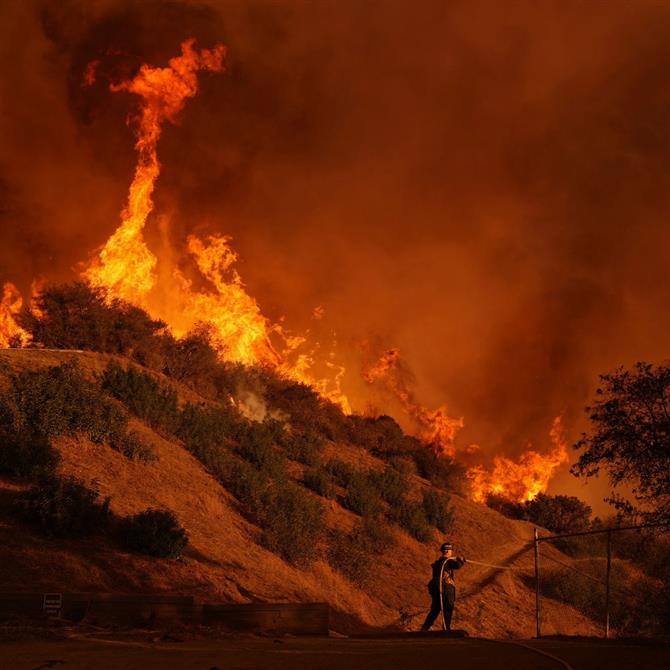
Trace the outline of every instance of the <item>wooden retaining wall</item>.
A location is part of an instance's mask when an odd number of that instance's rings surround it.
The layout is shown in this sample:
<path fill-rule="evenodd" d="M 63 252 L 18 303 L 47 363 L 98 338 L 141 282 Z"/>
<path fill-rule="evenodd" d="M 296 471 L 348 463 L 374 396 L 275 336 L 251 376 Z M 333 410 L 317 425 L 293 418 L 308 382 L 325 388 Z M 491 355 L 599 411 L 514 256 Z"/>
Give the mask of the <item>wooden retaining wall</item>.
<path fill-rule="evenodd" d="M 329 608 L 327 603 L 274 603 L 222 604 L 218 605 L 195 603 L 192 597 L 146 594 L 67 593 L 60 594 L 13 593 L 0 595 L 0 622 L 18 618 L 35 620 L 44 619 L 51 615 L 75 622 L 85 621 L 93 624 L 126 627 L 142 627 L 158 625 L 172 625 L 180 623 L 222 626 L 229 630 L 252 632 L 287 633 L 302 635 L 327 635 L 329 626 Z"/>

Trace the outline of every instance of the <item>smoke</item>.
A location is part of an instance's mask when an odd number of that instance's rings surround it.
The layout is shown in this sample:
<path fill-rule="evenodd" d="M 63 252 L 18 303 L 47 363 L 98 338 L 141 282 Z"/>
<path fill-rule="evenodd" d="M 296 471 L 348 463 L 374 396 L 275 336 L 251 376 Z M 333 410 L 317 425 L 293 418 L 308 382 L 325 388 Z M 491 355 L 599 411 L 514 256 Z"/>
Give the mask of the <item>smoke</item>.
<path fill-rule="evenodd" d="M 155 193 L 157 215 L 146 231 L 151 248 L 185 249 L 188 234 L 231 234 L 242 278 L 267 315 L 330 343 L 337 333 L 337 356 L 347 367 L 343 388 L 360 408 L 368 390 L 360 375 L 359 341 L 376 338 L 399 350 L 412 367 L 417 401 L 431 407 L 446 406 L 466 423 L 457 439 L 512 456 L 530 442 L 542 446 L 554 415 L 562 413 L 569 439 L 574 437 L 598 373 L 639 359 L 660 360 L 668 356 L 670 284 L 668 280 L 670 143 L 670 8 L 658 2 L 615 0 L 604 5 L 578 2 L 303 1 L 109 2 L 13 2 L 3 6 L 0 136 L 0 281 L 10 279 L 25 291 L 36 276 L 64 280 L 116 229 L 134 165 L 133 135 L 125 125 L 132 97 L 108 92 L 109 83 L 130 78 L 142 61 L 163 66 L 189 35 L 203 48 L 222 42 L 228 46 L 227 75 L 206 80 L 176 127 L 167 128 L 157 151 L 163 168 Z M 88 62 L 98 60 L 95 85 L 81 87 Z M 323 306 L 323 317 L 310 319 L 315 306 Z M 187 274 L 191 260 L 177 259 Z"/>

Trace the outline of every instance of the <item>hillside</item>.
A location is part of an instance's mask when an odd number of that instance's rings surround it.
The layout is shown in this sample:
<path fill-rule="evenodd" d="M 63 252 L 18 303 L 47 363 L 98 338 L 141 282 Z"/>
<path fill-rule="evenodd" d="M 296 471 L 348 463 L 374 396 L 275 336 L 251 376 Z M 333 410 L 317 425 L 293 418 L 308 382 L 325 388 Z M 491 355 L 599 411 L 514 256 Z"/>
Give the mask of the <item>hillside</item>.
<path fill-rule="evenodd" d="M 166 507 L 174 511 L 191 539 L 183 560 L 154 559 L 128 553 L 98 539 L 68 540 L 46 539 L 12 517 L 9 509 L 17 492 L 28 485 L 7 479 L 0 480 L 0 591 L 51 591 L 160 592 L 192 595 L 204 602 L 297 601 L 328 601 L 333 608 L 333 628 L 343 632 L 373 628 L 418 628 L 430 604 L 425 585 L 442 536 L 435 530 L 434 542 L 420 543 L 396 526 L 392 526 L 394 546 L 377 558 L 374 579 L 362 590 L 320 558 L 303 570 L 293 566 L 259 544 L 260 531 L 240 514 L 238 502 L 180 442 L 157 432 L 134 416 L 130 424 L 154 450 L 159 459 L 151 464 L 131 460 L 104 444 L 96 444 L 82 437 L 59 437 L 54 444 L 60 455 L 59 473 L 96 483 L 102 496 L 111 496 L 111 511 L 122 517 L 153 507 Z M 467 563 L 458 575 L 459 595 L 454 624 L 474 635 L 492 637 L 531 637 L 534 633 L 534 592 L 522 578 L 527 571 L 501 571 Z M 519 568 L 532 567 L 532 525 L 511 520 L 488 508 L 452 494 L 456 522 L 449 536 L 463 556 L 482 562 Z M 27 349 L 0 351 L 0 381 L 21 370 L 50 366 L 74 359 L 87 376 L 103 371 L 112 356 L 87 352 Z M 543 633 L 596 634 L 600 627 L 564 604 L 543 600 Z M 385 464 L 366 450 L 349 444 L 326 442 L 324 458 L 335 456 L 360 468 L 381 470 Z M 358 517 L 335 501 L 322 499 L 328 527 L 350 530 Z M 191 389 L 165 378 L 161 379 L 176 391 L 179 402 L 207 402 Z M 413 492 L 431 486 L 425 479 L 410 475 Z M 302 465 L 290 463 L 291 476 L 300 477 Z M 401 610 L 418 616 L 401 622 Z"/>

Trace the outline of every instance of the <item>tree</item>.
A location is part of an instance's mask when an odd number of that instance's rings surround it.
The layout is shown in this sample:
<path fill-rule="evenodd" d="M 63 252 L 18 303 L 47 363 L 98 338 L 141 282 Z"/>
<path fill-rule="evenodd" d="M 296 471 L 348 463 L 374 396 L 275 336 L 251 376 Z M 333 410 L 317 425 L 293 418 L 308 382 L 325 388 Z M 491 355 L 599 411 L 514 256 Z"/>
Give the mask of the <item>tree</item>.
<path fill-rule="evenodd" d="M 571 471 L 577 476 L 594 476 L 604 467 L 614 489 L 621 485 L 632 488 L 633 503 L 616 495 L 607 500 L 621 511 L 638 513 L 645 521 L 670 521 L 670 367 L 639 362 L 632 371 L 619 368 L 612 373 L 601 376 L 601 388 L 597 388 L 595 404 L 587 408 L 593 428 L 591 432 L 583 435 L 574 448 L 585 449 Z"/>

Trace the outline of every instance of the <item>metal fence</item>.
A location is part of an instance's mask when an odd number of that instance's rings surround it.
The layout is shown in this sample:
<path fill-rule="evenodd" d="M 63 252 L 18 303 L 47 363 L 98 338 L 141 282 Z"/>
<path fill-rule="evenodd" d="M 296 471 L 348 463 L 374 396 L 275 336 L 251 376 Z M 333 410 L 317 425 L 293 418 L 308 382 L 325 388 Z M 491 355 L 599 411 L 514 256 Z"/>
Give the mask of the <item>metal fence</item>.
<path fill-rule="evenodd" d="M 534 553 L 536 637 L 542 637 L 542 579 L 543 575 L 542 566 L 546 560 L 562 565 L 564 569 L 580 574 L 584 578 L 597 582 L 604 588 L 604 603 L 602 618 L 605 638 L 609 638 L 611 633 L 612 576 L 613 540 L 614 534 L 630 531 L 641 531 L 645 529 L 653 529 L 670 528 L 670 523 L 657 523 L 626 526 L 611 527 L 594 530 L 552 535 L 541 536 L 537 528 L 534 532 Z M 556 558 L 541 553 L 541 543 L 559 542 L 576 538 L 585 538 L 589 536 L 605 536 L 605 556 L 599 557 L 605 561 L 604 573 L 604 580 L 596 577 Z"/>

